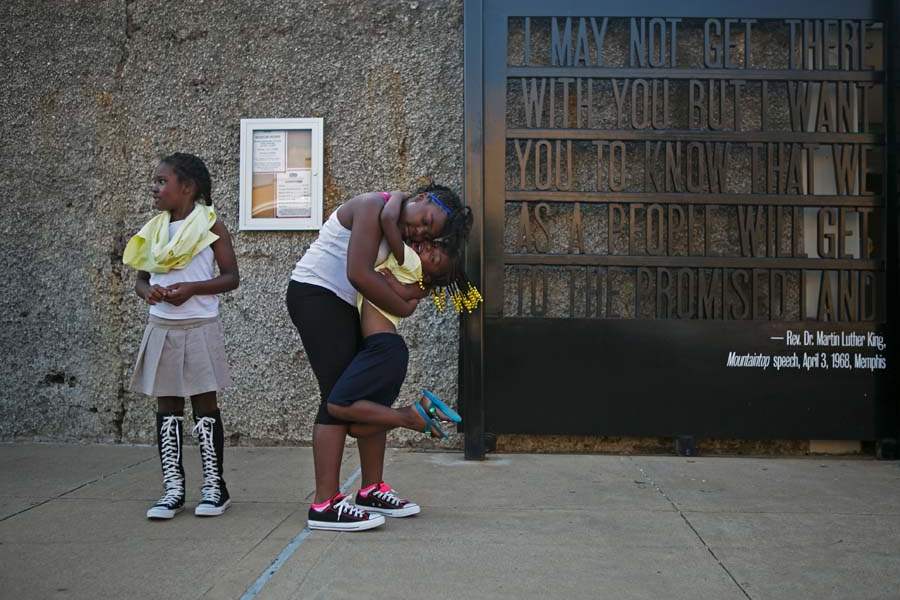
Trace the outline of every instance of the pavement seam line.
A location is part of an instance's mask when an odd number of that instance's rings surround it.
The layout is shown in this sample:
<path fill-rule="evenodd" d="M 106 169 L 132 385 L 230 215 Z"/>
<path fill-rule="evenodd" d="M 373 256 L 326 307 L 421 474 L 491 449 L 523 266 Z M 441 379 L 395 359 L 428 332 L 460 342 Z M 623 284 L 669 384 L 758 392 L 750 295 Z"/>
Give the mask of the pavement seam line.
<path fill-rule="evenodd" d="M 304 527 L 282 550 L 272 562 L 245 592 L 239 600 L 253 600 L 268 582 L 293 555 L 310 535 L 311 531 L 308 527 Z M 340 488 L 341 493 L 346 493 L 353 484 L 353 483 L 361 474 L 361 467 L 357 467 L 353 473 L 348 477 Z"/>
<path fill-rule="evenodd" d="M 239 562 L 243 560 L 253 552 L 279 528 L 300 510 L 296 509 L 287 515 L 267 532 L 257 543 L 239 558 L 237 562 Z M 211 586 L 210 589 L 216 586 Z"/>
<path fill-rule="evenodd" d="M 245 559 L 252 553 L 281 526 L 298 512 L 299 509 L 295 509 L 287 515 L 270 529 L 265 535 L 236 561 L 235 564 L 238 564 Z M 197 597 L 201 599 L 207 596 L 218 584 L 217 582 L 210 585 L 203 593 Z M 223 569 L 227 571 L 230 567 L 223 567 Z"/>
<path fill-rule="evenodd" d="M 644 469 L 638 463 L 637 467 L 644 480 L 648 481 L 659 494 L 670 504 L 716 562 L 748 600 L 753 600 L 752 598 L 710 546 L 706 542 L 678 505 Z"/>
<path fill-rule="evenodd" d="M 42 501 L 10 515 L 0 518 L 0 522 L 7 520 L 31 510 L 39 507 L 54 500 L 61 499 L 65 496 L 74 492 L 82 488 L 107 478 L 115 476 L 135 467 L 154 459 L 156 457 L 151 457 L 126 466 L 114 472 L 107 475 L 101 475 L 94 479 L 80 484 L 73 488 L 65 491 L 55 496 Z"/>
<path fill-rule="evenodd" d="M 337 542 L 340 537 L 340 532 L 333 532 L 334 535 L 332 539 L 325 548 L 315 560 L 315 561 L 303 575 L 300 581 L 293 589 L 292 592 L 295 596 L 297 594 L 305 583 L 311 573 L 322 561 L 331 549 Z"/>

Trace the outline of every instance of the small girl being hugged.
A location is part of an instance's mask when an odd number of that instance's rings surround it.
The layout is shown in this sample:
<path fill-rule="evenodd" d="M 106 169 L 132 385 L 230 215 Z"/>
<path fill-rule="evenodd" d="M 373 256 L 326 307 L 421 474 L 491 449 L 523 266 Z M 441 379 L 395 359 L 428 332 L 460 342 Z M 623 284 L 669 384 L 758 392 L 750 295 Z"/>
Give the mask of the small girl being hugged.
<path fill-rule="evenodd" d="M 191 398 L 195 423 L 192 432 L 198 437 L 204 481 L 201 490 L 201 500 L 193 512 L 198 516 L 219 516 L 230 506 L 230 497 L 223 476 L 224 433 L 221 415 L 217 405 L 217 392 L 231 384 L 218 308 L 218 294 L 236 289 L 239 284 L 239 273 L 230 235 L 223 223 L 217 220 L 211 204 L 211 179 L 206 166 L 200 158 L 187 153 L 175 153 L 161 160 L 153 175 L 151 189 L 155 208 L 162 211 L 147 223 L 128 243 L 123 255 L 123 263 L 138 270 L 135 292 L 149 304 L 149 317 L 137 357 L 130 390 L 158 398 L 156 430 L 165 494 L 146 512 L 149 519 L 170 519 L 185 507 L 185 473 L 181 462 L 184 398 Z M 219 276 L 215 275 L 213 263 L 218 264 Z"/>

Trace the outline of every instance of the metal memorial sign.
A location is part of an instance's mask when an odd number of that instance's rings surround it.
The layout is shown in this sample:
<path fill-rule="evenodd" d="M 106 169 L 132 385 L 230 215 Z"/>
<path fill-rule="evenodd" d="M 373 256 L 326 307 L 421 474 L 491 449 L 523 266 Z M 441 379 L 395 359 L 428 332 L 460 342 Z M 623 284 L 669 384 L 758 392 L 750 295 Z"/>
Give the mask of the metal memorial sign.
<path fill-rule="evenodd" d="M 887 188 L 886 29 L 874 3 L 767 3 L 748 9 L 743 3 L 697 2 L 683 15 L 671 3 L 617 4 L 590 2 L 517 2 L 486 0 L 466 3 L 467 195 L 481 206 L 470 265 L 481 271 L 485 313 L 467 325 L 466 361 L 463 383 L 476 426 L 493 433 L 555 433 L 649 436 L 686 434 L 736 438 L 875 439 L 896 426 L 896 413 L 883 385 L 888 371 L 888 276 L 897 277 L 887 252 L 894 191 Z"/>

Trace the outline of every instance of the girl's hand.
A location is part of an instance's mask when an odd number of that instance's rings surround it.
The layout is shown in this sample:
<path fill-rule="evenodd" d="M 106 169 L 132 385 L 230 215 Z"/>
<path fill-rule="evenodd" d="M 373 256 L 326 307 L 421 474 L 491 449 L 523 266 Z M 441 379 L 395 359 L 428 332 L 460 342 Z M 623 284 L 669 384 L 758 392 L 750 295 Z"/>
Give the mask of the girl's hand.
<path fill-rule="evenodd" d="M 409 300 L 414 299 L 419 300 L 427 297 L 428 291 L 424 289 L 416 283 L 410 284 L 402 284 L 389 270 L 385 269 L 380 272 L 395 293 L 405 300 Z"/>
<path fill-rule="evenodd" d="M 393 289 L 403 285 L 396 278 L 389 270 L 385 268 L 377 272 L 381 274 Z"/>
<path fill-rule="evenodd" d="M 183 282 L 173 284 L 165 288 L 165 301 L 176 306 L 179 306 L 195 295 L 195 285 L 191 282 Z"/>
<path fill-rule="evenodd" d="M 403 314 L 397 315 L 403 317 L 401 318 L 406 318 L 412 315 L 416 308 L 420 300 L 417 299 L 406 300 L 406 308 Z"/>
<path fill-rule="evenodd" d="M 149 287 L 144 299 L 145 299 L 148 304 L 153 305 L 166 300 L 166 288 L 158 285 L 153 285 Z"/>
<path fill-rule="evenodd" d="M 150 285 L 149 281 L 150 277 L 150 273 L 143 271 L 138 271 L 135 283 L 135 291 L 138 296 L 150 305 L 154 305 L 165 300 L 166 290 L 164 287 L 157 285 Z"/>

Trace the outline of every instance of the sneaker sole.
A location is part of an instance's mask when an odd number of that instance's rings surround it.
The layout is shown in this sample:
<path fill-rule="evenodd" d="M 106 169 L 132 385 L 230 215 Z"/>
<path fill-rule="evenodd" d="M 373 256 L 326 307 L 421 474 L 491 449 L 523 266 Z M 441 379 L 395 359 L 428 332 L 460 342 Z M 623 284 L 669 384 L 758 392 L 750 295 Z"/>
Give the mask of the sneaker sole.
<path fill-rule="evenodd" d="M 319 530 L 342 531 L 361 531 L 375 528 L 384 524 L 385 520 L 383 516 L 378 515 L 377 518 L 369 519 L 365 521 L 338 523 L 318 521 L 308 521 L 307 527 L 311 530 L 319 529 Z"/>
<path fill-rule="evenodd" d="M 420 506 L 413 504 L 413 505 L 405 507 L 401 509 L 390 509 L 366 506 L 364 505 L 357 505 L 367 512 L 380 514 L 392 518 L 401 518 L 415 515 L 421 512 Z"/>
<path fill-rule="evenodd" d="M 231 503 L 229 498 L 221 507 L 217 507 L 209 505 L 199 505 L 196 507 L 194 512 L 195 516 L 205 517 L 212 516 L 218 516 L 222 514 L 230 507 Z"/>
<path fill-rule="evenodd" d="M 167 509 L 158 507 L 154 507 L 148 510 L 146 514 L 146 518 L 153 520 L 165 520 L 172 519 L 178 513 L 184 510 L 184 506 L 174 509 Z"/>

